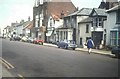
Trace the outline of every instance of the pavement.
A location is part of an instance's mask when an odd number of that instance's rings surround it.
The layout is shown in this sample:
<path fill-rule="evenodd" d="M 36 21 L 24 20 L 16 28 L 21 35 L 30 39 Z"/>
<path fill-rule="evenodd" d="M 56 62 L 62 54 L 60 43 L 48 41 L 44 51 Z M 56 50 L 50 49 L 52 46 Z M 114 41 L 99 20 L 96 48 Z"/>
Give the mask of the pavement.
<path fill-rule="evenodd" d="M 0 79 L 3 77 L 15 77 L 10 73 L 9 69 L 8 69 L 3 65 L 0 63 L 0 71 L 1 69 L 0 74 Z"/>
<path fill-rule="evenodd" d="M 111 54 L 111 51 L 103 49 L 104 50 L 100 49 L 92 49 L 92 51 L 91 52 L 95 54 L 97 54 L 109 56 L 113 56 L 115 55 Z M 79 51 L 88 52 L 88 49 L 86 48 L 77 48 L 74 50 Z M 58 46 L 53 44 L 48 43 L 44 43 L 45 46 L 56 47 Z"/>

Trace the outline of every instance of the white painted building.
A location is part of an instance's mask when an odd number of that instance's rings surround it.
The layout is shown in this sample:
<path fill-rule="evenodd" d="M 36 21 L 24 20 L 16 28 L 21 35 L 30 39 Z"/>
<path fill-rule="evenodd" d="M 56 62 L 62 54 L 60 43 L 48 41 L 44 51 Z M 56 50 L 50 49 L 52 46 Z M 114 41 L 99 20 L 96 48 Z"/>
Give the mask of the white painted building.
<path fill-rule="evenodd" d="M 79 33 L 80 37 L 79 35 L 79 42 L 80 46 L 85 48 L 86 46 L 85 45 L 88 38 L 91 37 L 92 23 L 92 19 L 93 18 L 89 17 L 83 20 L 78 23 Z"/>
<path fill-rule="evenodd" d="M 23 31 L 23 35 L 27 37 L 31 37 L 31 28 L 33 27 L 33 23 L 34 22 L 31 21 L 27 22 L 26 26 L 24 26 Z"/>
<path fill-rule="evenodd" d="M 107 30 L 104 32 L 104 34 L 106 37 L 104 38 L 106 38 L 105 42 L 106 40 L 106 45 L 117 46 L 115 45 L 119 46 L 118 45 L 120 46 L 120 5 L 118 5 L 108 10 L 107 11 L 108 15 L 107 16 L 106 27 L 103 29 Z"/>
<path fill-rule="evenodd" d="M 64 17 L 64 28 L 66 29 L 67 28 L 71 30 L 71 34 L 68 36 L 73 39 L 70 40 L 74 40 L 78 46 L 81 46 L 81 39 L 82 41 L 81 35 L 84 35 L 81 33 L 84 33 L 79 31 L 81 31 L 80 27 L 81 29 L 82 27 L 82 31 L 84 31 L 84 27 L 83 26 L 85 25 L 80 25 L 79 23 L 85 19 L 88 18 L 92 11 L 92 9 L 90 8 L 82 8 L 82 9 L 73 13 L 68 15 L 69 16 Z M 63 37 L 64 35 L 64 30 L 63 32 Z M 69 40 L 68 38 L 67 40 Z"/>

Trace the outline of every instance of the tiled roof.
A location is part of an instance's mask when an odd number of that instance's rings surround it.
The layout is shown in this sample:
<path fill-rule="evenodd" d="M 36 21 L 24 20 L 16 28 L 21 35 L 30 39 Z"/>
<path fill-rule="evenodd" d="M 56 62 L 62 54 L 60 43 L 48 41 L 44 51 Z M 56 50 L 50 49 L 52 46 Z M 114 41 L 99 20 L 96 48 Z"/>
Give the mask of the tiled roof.
<path fill-rule="evenodd" d="M 30 24 L 31 21 L 27 21 L 23 23 L 23 27 L 25 27 L 29 24 Z"/>
<path fill-rule="evenodd" d="M 91 11 L 92 13 L 92 8 L 82 8 L 78 13 L 77 15 L 90 15 Z"/>
<path fill-rule="evenodd" d="M 27 29 L 25 28 L 31 29 L 33 26 L 33 21 L 29 21 L 24 24 L 24 29 Z"/>
<path fill-rule="evenodd" d="M 74 12 L 68 15 L 68 16 L 81 15 L 88 15 L 89 16 L 91 14 L 92 10 L 92 8 L 82 8 L 81 10 Z"/>
<path fill-rule="evenodd" d="M 50 15 L 52 15 L 53 18 L 56 20 L 59 20 L 61 18 L 61 13 L 63 13 L 64 14 L 64 16 L 67 16 L 70 13 L 74 12 L 76 10 L 76 7 L 73 5 L 73 3 L 71 2 L 71 0 L 65 0 L 65 1 L 64 0 L 63 1 L 60 0 L 62 2 L 58 2 L 56 1 L 55 3 L 54 0 L 51 2 L 48 3 L 48 7 L 47 8 L 48 8 L 48 12 Z M 66 2 L 65 1 L 66 1 Z"/>
<path fill-rule="evenodd" d="M 93 11 L 94 13 L 94 11 L 98 14 L 96 15 L 103 16 L 107 16 L 107 14 L 105 9 L 94 8 Z"/>
<path fill-rule="evenodd" d="M 78 15 L 76 14 L 80 11 L 76 11 L 72 13 L 67 16 L 71 16 Z"/>

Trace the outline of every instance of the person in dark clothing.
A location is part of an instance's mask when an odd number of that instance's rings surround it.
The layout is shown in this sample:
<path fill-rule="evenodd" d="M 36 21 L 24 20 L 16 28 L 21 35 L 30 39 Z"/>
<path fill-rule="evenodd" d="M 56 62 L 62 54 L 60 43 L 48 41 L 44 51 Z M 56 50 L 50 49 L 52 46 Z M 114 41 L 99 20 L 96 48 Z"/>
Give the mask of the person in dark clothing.
<path fill-rule="evenodd" d="M 92 47 L 93 49 L 94 44 L 93 40 L 90 38 L 87 40 L 87 45 L 89 55 L 90 54 Z"/>

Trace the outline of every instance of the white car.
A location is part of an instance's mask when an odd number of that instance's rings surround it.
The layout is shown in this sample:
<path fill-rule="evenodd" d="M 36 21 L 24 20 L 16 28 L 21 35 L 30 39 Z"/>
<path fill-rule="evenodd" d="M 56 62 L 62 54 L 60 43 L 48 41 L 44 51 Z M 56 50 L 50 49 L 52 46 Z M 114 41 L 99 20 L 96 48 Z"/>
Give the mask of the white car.
<path fill-rule="evenodd" d="M 33 43 L 34 39 L 31 37 L 30 37 L 26 40 L 28 41 L 26 42 Z"/>
<path fill-rule="evenodd" d="M 20 39 L 24 42 L 28 42 L 27 41 L 28 38 L 26 37 L 22 37 L 22 39 Z"/>

